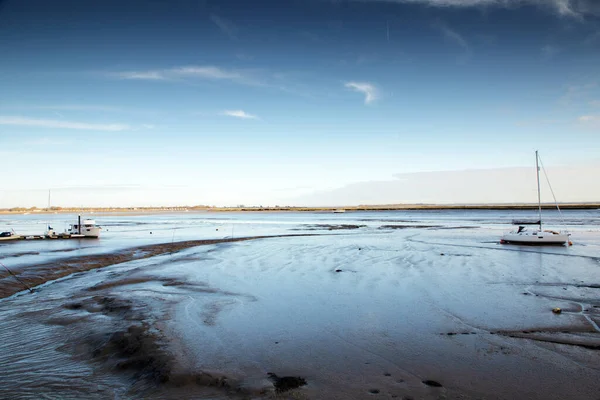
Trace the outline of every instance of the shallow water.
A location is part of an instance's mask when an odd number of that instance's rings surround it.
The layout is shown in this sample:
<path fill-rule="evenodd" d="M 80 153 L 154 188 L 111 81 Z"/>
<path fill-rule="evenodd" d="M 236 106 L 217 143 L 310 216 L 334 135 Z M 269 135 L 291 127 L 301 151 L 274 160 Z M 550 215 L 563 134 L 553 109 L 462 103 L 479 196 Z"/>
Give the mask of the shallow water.
<path fill-rule="evenodd" d="M 25 292 L 0 301 L 0 398 L 272 398 L 273 385 L 266 373 L 304 377 L 309 384 L 287 393 L 294 398 L 361 399 L 376 396 L 392 398 L 588 399 L 598 397 L 600 352 L 592 348 L 600 343 L 600 275 L 600 211 L 565 211 L 575 245 L 571 247 L 523 247 L 497 244 L 508 220 L 529 216 L 530 212 L 468 211 L 402 212 L 320 213 L 191 213 L 131 216 L 95 215 L 97 222 L 107 229 L 100 240 L 23 242 L 0 245 L 0 260 L 9 267 L 23 267 L 60 258 L 102 253 L 147 244 L 193 239 L 297 233 L 318 233 L 324 236 L 273 238 L 198 247 L 76 274 L 44 285 L 32 294 Z M 125 355 L 106 353 L 111 335 L 144 322 L 159 339 L 159 344 L 170 364 L 171 382 L 159 383 L 136 370 L 116 367 Z M 0 228 L 11 227 L 22 233 L 42 232 L 45 216 L 1 216 Z M 198 377 L 207 373 L 228 378 L 225 389 Z M 437 225 L 433 228 L 380 229 L 384 225 Z M 362 225 L 356 229 L 334 229 L 319 225 Z M 427 386 L 426 380 L 438 381 L 443 387 Z M 553 307 L 562 307 L 562 314 L 552 314 Z M 94 358 L 99 349 L 109 355 Z M 65 215 L 52 215 L 56 219 L 69 220 Z"/>

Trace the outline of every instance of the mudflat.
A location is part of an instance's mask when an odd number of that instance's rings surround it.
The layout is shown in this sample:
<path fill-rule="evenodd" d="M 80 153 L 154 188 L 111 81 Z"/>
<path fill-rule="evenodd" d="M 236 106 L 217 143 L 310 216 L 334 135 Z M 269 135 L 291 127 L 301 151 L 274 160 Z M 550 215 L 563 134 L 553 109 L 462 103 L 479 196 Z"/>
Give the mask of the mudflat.
<path fill-rule="evenodd" d="M 251 221 L 234 219 L 243 237 L 169 241 L 157 239 L 156 243 L 124 247 L 116 251 L 111 243 L 128 229 L 139 233 L 140 225 L 160 236 L 158 223 L 147 220 L 113 226 L 93 254 L 66 256 L 52 248 L 3 248 L 6 263 L 18 277 L 35 286 L 33 293 L 24 290 L 13 277 L 6 274 L 1 281 L 4 295 L 19 292 L 0 301 L 0 396 L 7 398 L 54 396 L 71 398 L 352 399 L 394 398 L 403 399 L 595 399 L 600 388 L 600 324 L 599 235 L 594 221 L 573 229 L 574 247 L 540 248 L 499 245 L 497 239 L 502 230 L 487 224 L 479 213 L 471 219 L 443 217 L 407 221 L 407 217 L 361 215 L 331 221 L 318 216 L 291 221 L 272 216 Z M 213 235 L 232 220 L 202 220 L 184 237 Z M 171 221 L 164 228 L 164 239 L 170 236 Z"/>

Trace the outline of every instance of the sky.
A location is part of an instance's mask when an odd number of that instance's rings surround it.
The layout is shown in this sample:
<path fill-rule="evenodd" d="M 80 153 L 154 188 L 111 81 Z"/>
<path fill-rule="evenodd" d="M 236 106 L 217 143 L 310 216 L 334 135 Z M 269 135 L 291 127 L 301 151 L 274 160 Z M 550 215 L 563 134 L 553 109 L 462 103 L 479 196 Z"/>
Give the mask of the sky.
<path fill-rule="evenodd" d="M 534 150 L 539 150 L 559 201 L 600 201 L 600 190 L 595 183 L 600 169 L 600 2 L 593 0 L 236 0 L 150 0 L 144 1 L 0 0 L 0 159 L 4 167 L 0 175 L 0 207 L 47 207 L 49 190 L 53 206 L 280 205 L 354 205 L 358 204 L 515 202 L 536 201 Z"/>

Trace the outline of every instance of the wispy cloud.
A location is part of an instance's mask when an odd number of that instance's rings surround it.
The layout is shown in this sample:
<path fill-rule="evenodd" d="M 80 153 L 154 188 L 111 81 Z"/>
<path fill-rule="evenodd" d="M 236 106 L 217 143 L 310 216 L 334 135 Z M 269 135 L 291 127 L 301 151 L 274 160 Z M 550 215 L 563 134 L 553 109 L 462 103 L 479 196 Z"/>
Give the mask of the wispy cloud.
<path fill-rule="evenodd" d="M 121 114 L 131 114 L 144 115 L 152 118 L 161 113 L 161 110 L 148 109 L 142 108 L 114 106 L 98 104 L 78 104 L 74 103 L 56 104 L 46 104 L 14 103 L 16 102 L 6 103 L 0 102 L 0 107 L 5 113 L 9 113 L 7 110 L 15 110 L 9 114 L 29 114 L 34 110 L 36 113 L 36 117 L 44 118 L 48 117 L 52 114 L 57 115 L 61 118 L 76 119 L 81 115 L 92 113 L 96 115 L 103 113 L 110 114 L 114 113 Z M 38 111 L 48 111 L 43 115 L 39 115 Z M 71 115 L 77 115 L 75 118 Z"/>
<path fill-rule="evenodd" d="M 460 34 L 456 31 L 450 28 L 445 24 L 441 22 L 434 23 L 434 27 L 440 31 L 446 40 L 462 49 L 463 53 L 459 59 L 459 61 L 464 62 L 470 58 L 471 54 L 471 50 L 469 45 L 465 38 Z"/>
<path fill-rule="evenodd" d="M 238 29 L 234 23 L 223 18 L 215 14 L 211 14 L 210 17 L 211 21 L 225 34 L 231 39 L 234 40 L 238 40 L 237 33 Z"/>
<path fill-rule="evenodd" d="M 238 70 L 221 68 L 216 66 L 196 66 L 192 65 L 190 66 L 183 66 L 166 69 L 141 71 L 126 71 L 109 73 L 108 76 L 114 78 L 128 80 L 168 81 L 182 81 L 186 82 L 193 79 L 215 80 L 226 81 L 241 84 L 255 86 L 267 85 L 257 78 L 248 70 Z"/>
<path fill-rule="evenodd" d="M 403 3 L 408 4 L 422 4 L 434 7 L 491 7 L 514 8 L 524 5 L 533 5 L 549 9 L 553 12 L 561 16 L 579 18 L 586 15 L 600 15 L 600 3 L 596 0 L 357 0 L 359 1 Z"/>
<path fill-rule="evenodd" d="M 250 54 L 242 52 L 239 52 L 235 54 L 235 56 L 236 58 L 243 61 L 250 61 L 254 60 L 254 56 Z"/>
<path fill-rule="evenodd" d="M 0 116 L 0 125 L 25 126 L 31 127 L 52 128 L 86 130 L 109 131 L 123 131 L 131 129 L 130 125 L 121 124 L 101 124 L 56 120 L 39 119 L 17 116 Z"/>
<path fill-rule="evenodd" d="M 321 37 L 317 34 L 309 31 L 304 30 L 297 33 L 297 34 L 300 38 L 308 40 L 312 42 L 318 43 L 322 41 Z"/>
<path fill-rule="evenodd" d="M 119 72 L 113 75 L 119 78 L 123 79 L 140 80 L 164 80 L 168 79 L 167 75 L 162 71 L 126 71 L 122 72 Z"/>
<path fill-rule="evenodd" d="M 546 45 L 541 48 L 542 57 L 547 60 L 551 59 L 555 56 L 560 53 L 561 49 L 555 46 L 551 45 Z"/>
<path fill-rule="evenodd" d="M 586 115 L 578 117 L 578 121 L 582 124 L 589 126 L 600 127 L 600 115 Z"/>
<path fill-rule="evenodd" d="M 591 100 L 589 104 L 594 107 L 600 107 L 600 100 Z"/>
<path fill-rule="evenodd" d="M 534 119 L 520 120 L 515 122 L 516 125 L 520 127 L 527 127 L 545 125 L 553 125 L 569 123 L 573 121 L 567 120 L 543 118 L 539 119 Z"/>
<path fill-rule="evenodd" d="M 600 31 L 597 31 L 587 37 L 583 42 L 584 44 L 588 45 L 592 45 L 598 43 L 600 43 Z"/>
<path fill-rule="evenodd" d="M 143 70 L 135 71 L 103 72 L 102 76 L 113 79 L 132 80 L 143 80 L 157 82 L 166 82 L 190 85 L 195 85 L 203 81 L 220 82 L 224 83 L 264 88 L 307 97 L 311 96 L 306 85 L 302 84 L 290 74 L 260 69 L 239 69 L 225 68 L 212 65 L 188 65 L 162 69 Z"/>
<path fill-rule="evenodd" d="M 37 138 L 39 139 L 34 139 L 27 141 L 26 140 L 23 144 L 27 146 L 54 146 L 71 144 L 72 142 L 73 141 L 65 140 L 60 140 L 53 138 Z"/>
<path fill-rule="evenodd" d="M 231 117 L 243 119 L 259 119 L 259 117 L 255 115 L 244 112 L 246 111 L 240 110 L 226 110 L 221 113 L 221 115 Z"/>
<path fill-rule="evenodd" d="M 368 82 L 358 82 L 352 81 L 345 83 L 345 87 L 364 94 L 365 96 L 365 104 L 370 104 L 379 98 L 378 89 L 374 85 Z"/>
<path fill-rule="evenodd" d="M 584 100 L 588 100 L 594 91 L 596 91 L 598 84 L 596 81 L 591 80 L 591 81 L 585 83 L 579 84 L 571 84 L 567 85 L 564 93 L 559 100 L 560 103 L 568 105 L 574 102 Z"/>
<path fill-rule="evenodd" d="M 583 115 L 578 118 L 578 124 L 580 128 L 590 130 L 596 133 L 600 133 L 600 114 L 595 115 Z"/>
<path fill-rule="evenodd" d="M 55 105 L 33 106 L 28 106 L 28 108 L 35 109 L 45 110 L 68 111 L 93 111 L 110 112 L 123 111 L 120 108 L 111 106 L 97 105 L 85 105 L 69 104 L 64 105 Z"/>
<path fill-rule="evenodd" d="M 201 78 L 218 80 L 222 79 L 227 80 L 238 80 L 243 78 L 243 76 L 240 72 L 236 71 L 231 71 L 216 67 L 212 66 L 188 66 L 175 68 L 167 71 L 178 76 L 185 76 Z"/>

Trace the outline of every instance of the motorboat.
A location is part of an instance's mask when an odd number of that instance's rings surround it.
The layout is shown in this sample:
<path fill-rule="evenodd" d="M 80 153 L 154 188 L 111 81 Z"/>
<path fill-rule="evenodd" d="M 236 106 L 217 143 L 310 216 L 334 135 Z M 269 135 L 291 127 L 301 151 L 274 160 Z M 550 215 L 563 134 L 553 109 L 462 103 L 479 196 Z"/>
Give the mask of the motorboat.
<path fill-rule="evenodd" d="M 76 237 L 85 238 L 99 238 L 101 230 L 101 227 L 96 225 L 95 221 L 91 219 L 86 219 L 82 220 L 80 215 L 78 216 L 78 220 L 76 224 L 71 224 L 65 233 L 69 235 L 73 238 L 78 238 Z"/>
<path fill-rule="evenodd" d="M 4 241 L 17 240 L 22 239 L 22 236 L 21 236 L 17 234 L 13 231 L 12 230 L 10 231 L 0 232 L 0 241 Z"/>

